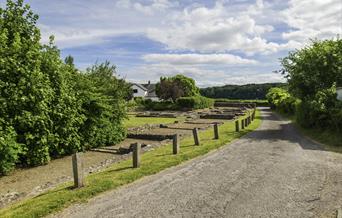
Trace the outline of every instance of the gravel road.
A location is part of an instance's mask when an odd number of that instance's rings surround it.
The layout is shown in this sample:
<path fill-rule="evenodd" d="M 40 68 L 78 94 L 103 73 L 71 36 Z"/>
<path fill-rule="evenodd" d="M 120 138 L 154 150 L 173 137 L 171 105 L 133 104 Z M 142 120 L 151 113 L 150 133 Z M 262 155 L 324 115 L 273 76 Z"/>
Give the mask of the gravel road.
<path fill-rule="evenodd" d="M 263 122 L 259 129 L 234 142 L 214 152 L 181 165 L 143 179 L 114 191 L 108 192 L 91 200 L 87 203 L 73 206 L 54 216 L 57 217 L 197 217 L 301 217 L 336 217 L 336 210 L 342 206 L 342 155 L 324 150 L 318 145 L 302 137 L 292 126 L 289 121 L 283 120 L 267 109 L 262 109 Z"/>

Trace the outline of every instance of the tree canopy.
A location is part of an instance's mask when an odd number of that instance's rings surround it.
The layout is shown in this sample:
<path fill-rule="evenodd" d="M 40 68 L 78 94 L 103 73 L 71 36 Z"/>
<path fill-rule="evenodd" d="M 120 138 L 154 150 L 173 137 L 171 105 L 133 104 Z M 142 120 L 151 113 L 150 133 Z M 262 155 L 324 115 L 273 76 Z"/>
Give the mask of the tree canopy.
<path fill-rule="evenodd" d="M 228 85 L 215 87 L 201 88 L 200 93 L 204 96 L 211 98 L 218 98 L 239 99 L 243 99 L 247 100 L 256 99 L 266 99 L 266 95 L 269 89 L 273 87 L 283 87 L 287 85 L 283 83 L 266 83 L 264 84 L 258 84 L 236 85 Z"/>
<path fill-rule="evenodd" d="M 32 166 L 48 163 L 50 159 L 92 147 L 107 145 L 117 143 L 125 137 L 125 131 L 122 122 L 126 115 L 126 107 L 125 103 L 130 91 L 129 85 L 123 80 L 116 77 L 115 66 L 107 62 L 100 64 L 96 64 L 85 72 L 81 72 L 75 68 L 72 57 L 68 56 L 63 63 L 60 52 L 54 44 L 54 37 L 50 36 L 50 41 L 46 46 L 40 43 L 40 31 L 36 25 L 39 16 L 32 12 L 29 5 L 24 4 L 22 0 L 8 0 L 5 8 L 0 8 L 0 136 L 0 174 L 4 174 L 10 171 L 16 164 Z"/>
<path fill-rule="evenodd" d="M 199 95 L 199 89 L 196 85 L 194 79 L 190 78 L 180 74 L 172 77 L 161 77 L 159 83 L 157 83 L 156 88 L 156 93 L 159 98 L 165 100 L 170 100 L 170 99 L 174 101 L 179 98 L 182 97 L 190 97 L 194 96 Z"/>

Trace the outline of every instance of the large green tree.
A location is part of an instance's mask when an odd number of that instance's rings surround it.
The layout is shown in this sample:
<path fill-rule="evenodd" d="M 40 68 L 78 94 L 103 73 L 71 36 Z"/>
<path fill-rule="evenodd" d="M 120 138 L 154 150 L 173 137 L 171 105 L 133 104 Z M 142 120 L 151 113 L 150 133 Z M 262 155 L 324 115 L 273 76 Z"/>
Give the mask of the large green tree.
<path fill-rule="evenodd" d="M 335 39 L 319 41 L 315 41 L 303 48 L 290 53 L 287 57 L 283 58 L 281 62 L 283 67 L 282 71 L 288 79 L 289 91 L 293 96 L 298 98 L 301 100 L 297 107 L 296 114 L 297 120 L 302 126 L 307 127 L 329 128 L 339 132 L 342 131 L 342 103 L 336 99 L 336 87 L 342 86 L 342 40 L 339 38 Z"/>
<path fill-rule="evenodd" d="M 22 0 L 16 1 L 8 1 L 5 9 L 0 9 L 0 91 L 1 101 L 0 116 L 4 121 L 5 125 L 13 126 L 17 134 L 17 141 L 24 145 L 23 150 L 25 154 L 23 162 L 32 165 L 49 162 L 49 155 L 48 142 L 51 135 L 49 128 L 51 124 L 49 117 L 49 103 L 52 99 L 53 91 L 50 86 L 48 76 L 41 71 L 41 66 L 42 58 L 40 40 L 40 32 L 36 25 L 38 16 L 33 13 L 28 5 L 24 5 Z"/>
<path fill-rule="evenodd" d="M 313 98 L 318 91 L 322 91 L 331 88 L 334 84 L 338 86 L 342 86 L 342 39 L 338 39 L 334 40 L 314 41 L 310 44 L 302 49 L 290 52 L 288 56 L 282 59 L 281 63 L 283 67 L 283 71 L 288 79 L 289 90 L 292 94 L 301 99 Z"/>
<path fill-rule="evenodd" d="M 122 122 L 126 115 L 126 100 L 130 94 L 130 86 L 122 79 L 118 79 L 115 73 L 115 66 L 107 62 L 95 65 L 84 72 L 80 72 L 75 68 L 72 57 L 68 56 L 63 63 L 60 52 L 54 44 L 54 37 L 50 36 L 50 42 L 46 45 L 40 44 L 40 32 L 36 25 L 38 18 L 22 0 L 8 0 L 5 8 L 0 10 L 0 159 L 0 174 L 8 173 L 17 164 L 34 166 L 47 163 L 50 159 L 92 147 L 117 143 L 125 137 L 125 131 Z"/>
<path fill-rule="evenodd" d="M 199 95 L 199 89 L 196 85 L 194 79 L 190 78 L 180 74 L 172 77 L 161 77 L 159 83 L 157 83 L 156 88 L 156 93 L 158 97 L 164 100 L 170 100 L 170 99 L 174 101 L 177 99 L 181 97 L 189 97 Z"/>

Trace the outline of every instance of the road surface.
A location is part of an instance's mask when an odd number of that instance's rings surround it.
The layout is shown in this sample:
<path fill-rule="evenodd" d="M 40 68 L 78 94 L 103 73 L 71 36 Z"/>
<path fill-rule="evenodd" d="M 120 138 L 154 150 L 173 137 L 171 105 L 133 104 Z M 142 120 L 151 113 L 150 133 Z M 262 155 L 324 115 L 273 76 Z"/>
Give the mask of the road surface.
<path fill-rule="evenodd" d="M 342 154 L 325 151 L 318 145 L 302 137 L 292 126 L 289 121 L 283 120 L 267 109 L 262 109 L 262 115 L 264 120 L 260 128 L 229 145 L 209 154 L 184 164 L 164 171 L 114 191 L 108 192 L 91 200 L 87 203 L 73 206 L 56 215 L 56 217 L 205 217 L 296 217 L 300 218 L 311 217 L 336 217 L 336 210 L 342 206 Z"/>

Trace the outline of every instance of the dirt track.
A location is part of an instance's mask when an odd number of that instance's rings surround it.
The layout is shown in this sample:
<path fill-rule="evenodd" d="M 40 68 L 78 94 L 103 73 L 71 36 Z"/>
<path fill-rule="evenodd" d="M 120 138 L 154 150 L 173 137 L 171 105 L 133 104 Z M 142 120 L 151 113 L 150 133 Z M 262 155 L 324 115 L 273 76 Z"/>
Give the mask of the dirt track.
<path fill-rule="evenodd" d="M 264 120 L 260 128 L 254 132 L 217 151 L 180 166 L 164 171 L 156 175 L 148 177 L 118 190 L 107 193 L 91 200 L 86 204 L 73 206 L 60 213 L 57 217 L 235 217 L 332 217 L 336 216 L 336 209 L 342 207 L 342 155 L 326 151 L 299 135 L 289 122 L 281 120 L 269 110 L 263 110 L 262 115 Z"/>

